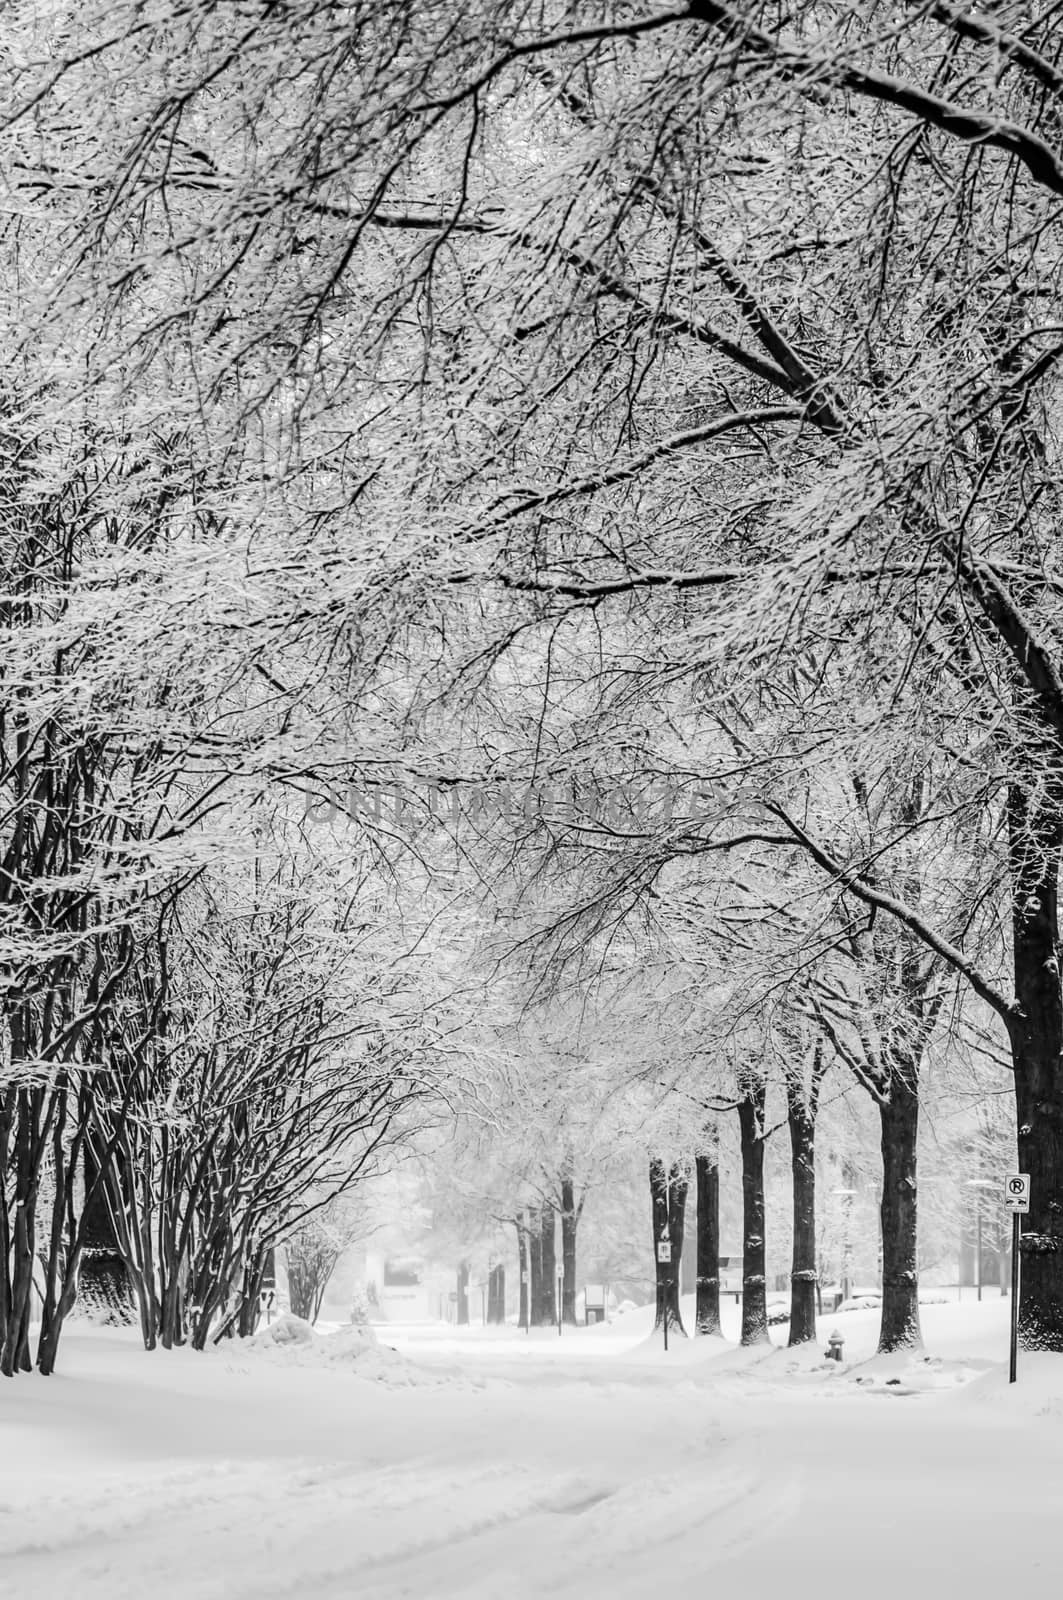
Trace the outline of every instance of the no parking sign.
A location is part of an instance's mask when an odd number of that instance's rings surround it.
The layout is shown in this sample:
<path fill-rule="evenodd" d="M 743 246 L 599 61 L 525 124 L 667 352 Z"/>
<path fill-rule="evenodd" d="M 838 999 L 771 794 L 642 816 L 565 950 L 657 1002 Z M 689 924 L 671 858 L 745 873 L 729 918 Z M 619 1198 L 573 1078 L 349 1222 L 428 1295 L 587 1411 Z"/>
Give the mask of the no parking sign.
<path fill-rule="evenodd" d="M 1021 1216 L 1030 1212 L 1031 1179 L 1029 1174 L 1019 1173 L 1008 1173 L 1004 1180 L 1004 1200 L 1006 1209 L 1012 1214 L 1012 1266 L 1011 1329 L 1009 1375 L 1009 1382 L 1016 1382 L 1020 1283 Z"/>

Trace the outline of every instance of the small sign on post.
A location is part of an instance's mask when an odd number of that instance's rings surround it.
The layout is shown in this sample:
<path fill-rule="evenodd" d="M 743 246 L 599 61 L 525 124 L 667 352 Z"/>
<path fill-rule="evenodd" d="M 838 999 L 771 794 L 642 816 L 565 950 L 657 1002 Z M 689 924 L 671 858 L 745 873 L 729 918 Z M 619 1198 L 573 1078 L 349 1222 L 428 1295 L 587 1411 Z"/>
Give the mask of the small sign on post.
<path fill-rule="evenodd" d="M 657 1244 L 657 1259 L 659 1263 L 666 1264 L 671 1264 L 671 1245 L 669 1239 L 660 1239 Z"/>
<path fill-rule="evenodd" d="M 1009 1373 L 1009 1383 L 1016 1382 L 1020 1281 L 1021 1217 L 1030 1211 L 1031 1178 L 1029 1174 L 1011 1173 L 1006 1176 L 1004 1182 L 1004 1194 L 1005 1208 L 1012 1213 L 1012 1255 L 1011 1322 Z"/>

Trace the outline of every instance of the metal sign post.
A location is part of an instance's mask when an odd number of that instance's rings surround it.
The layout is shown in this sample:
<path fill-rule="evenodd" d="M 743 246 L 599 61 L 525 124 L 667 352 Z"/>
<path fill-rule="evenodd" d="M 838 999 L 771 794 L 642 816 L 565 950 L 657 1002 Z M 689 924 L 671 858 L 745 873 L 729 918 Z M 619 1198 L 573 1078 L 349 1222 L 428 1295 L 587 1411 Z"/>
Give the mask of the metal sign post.
<path fill-rule="evenodd" d="M 1012 1213 L 1012 1272 L 1009 1383 L 1016 1382 L 1017 1366 L 1020 1273 L 1021 1227 L 1021 1216 L 1029 1212 L 1031 1180 L 1029 1174 L 1013 1173 L 1006 1176 L 1004 1184 L 1005 1207 Z"/>
<path fill-rule="evenodd" d="M 559 1338 L 562 1334 L 563 1312 L 563 1290 L 564 1280 L 563 1276 L 560 1272 L 557 1277 L 557 1321 Z"/>

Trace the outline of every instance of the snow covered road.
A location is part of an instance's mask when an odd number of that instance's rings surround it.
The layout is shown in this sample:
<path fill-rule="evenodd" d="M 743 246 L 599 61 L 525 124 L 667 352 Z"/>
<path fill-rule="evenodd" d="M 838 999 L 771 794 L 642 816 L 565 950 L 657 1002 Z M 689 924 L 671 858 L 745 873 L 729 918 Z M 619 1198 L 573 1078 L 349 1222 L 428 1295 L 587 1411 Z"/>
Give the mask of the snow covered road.
<path fill-rule="evenodd" d="M 1032 1600 L 1060 1594 L 1063 1502 L 1063 1378 L 1053 1357 L 1026 1361 L 1023 1383 L 1009 1393 L 1000 1363 L 978 1374 L 977 1345 L 998 1350 L 999 1308 L 986 1307 L 981 1341 L 954 1318 L 957 1360 L 926 1364 L 897 1361 L 826 1373 L 810 1354 L 797 1370 L 784 1350 L 756 1360 L 716 1342 L 709 1351 L 681 1348 L 675 1361 L 617 1340 L 571 1337 L 567 1353 L 533 1340 L 410 1336 L 401 1346 L 419 1360 L 359 1377 L 357 1364 L 316 1365 L 242 1352 L 144 1354 L 119 1334 L 72 1333 L 57 1378 L 18 1380 L 0 1387 L 0 1595 L 16 1600 L 253 1600 L 314 1595 L 322 1600 L 520 1600 L 521 1596 L 646 1598 L 712 1589 L 754 1600 L 778 1595 L 932 1596 L 962 1590 L 966 1600 L 1012 1591 Z"/>

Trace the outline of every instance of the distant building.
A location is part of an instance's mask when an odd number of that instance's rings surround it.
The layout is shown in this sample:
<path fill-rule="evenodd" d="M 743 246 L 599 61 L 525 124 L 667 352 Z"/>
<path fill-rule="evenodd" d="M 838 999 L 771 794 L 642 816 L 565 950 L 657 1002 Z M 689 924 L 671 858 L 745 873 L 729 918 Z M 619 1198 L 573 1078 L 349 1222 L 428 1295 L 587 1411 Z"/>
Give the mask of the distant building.
<path fill-rule="evenodd" d="M 453 1274 L 442 1271 L 419 1257 L 411 1255 L 386 1256 L 367 1252 L 365 1260 L 365 1292 L 371 1320 L 391 1323 L 436 1321 L 446 1318 L 446 1296 L 453 1283 Z"/>

